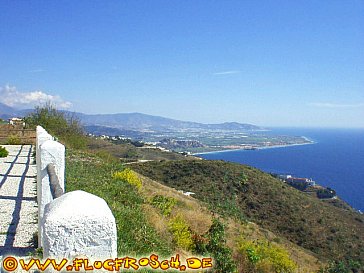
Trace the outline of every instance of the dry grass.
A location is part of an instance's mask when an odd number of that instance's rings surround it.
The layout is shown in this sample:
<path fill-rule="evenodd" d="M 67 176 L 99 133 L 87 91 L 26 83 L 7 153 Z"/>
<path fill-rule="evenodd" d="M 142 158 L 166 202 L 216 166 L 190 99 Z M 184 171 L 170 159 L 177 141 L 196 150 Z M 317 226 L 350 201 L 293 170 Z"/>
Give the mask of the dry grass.
<path fill-rule="evenodd" d="M 269 241 L 286 249 L 290 252 L 291 258 L 298 266 L 297 273 L 317 272 L 323 264 L 312 252 L 308 251 L 269 231 L 260 227 L 254 223 L 250 222 L 244 224 L 230 218 L 224 220 L 226 227 L 226 234 L 227 246 L 233 250 L 234 259 L 238 264 L 240 268 L 240 272 L 245 272 L 247 263 L 239 252 L 237 247 L 242 237 L 249 238 L 249 240 L 255 240 L 264 239 Z M 212 223 L 212 214 L 204 204 L 190 196 L 186 196 L 174 189 L 161 184 L 146 177 L 139 175 L 143 183 L 141 192 L 145 197 L 150 199 L 154 196 L 158 195 L 162 195 L 166 197 L 171 197 L 177 200 L 177 204 L 173 209 L 171 215 L 181 214 L 194 232 L 201 235 L 207 232 Z M 148 220 L 162 237 L 171 245 L 173 238 L 168 229 L 168 218 L 160 214 L 156 208 L 149 204 L 144 204 L 144 210 L 148 212 Z M 191 256 L 192 254 L 178 248 L 178 252 L 183 257 Z"/>
<path fill-rule="evenodd" d="M 168 186 L 196 193 L 195 198 L 207 203 L 212 210 L 226 217 L 249 220 L 281 237 L 286 239 L 299 246 L 313 252 L 323 260 L 328 259 L 347 262 L 351 260 L 363 262 L 364 258 L 364 217 L 358 213 L 333 205 L 301 192 L 285 184 L 269 175 L 251 167 L 227 162 L 202 160 L 198 161 L 180 161 L 150 162 L 133 165 L 133 169 Z"/>
<path fill-rule="evenodd" d="M 169 231 L 168 230 L 168 223 L 167 219 L 158 213 L 158 210 L 151 205 L 149 204 L 145 204 L 143 205 L 143 209 L 146 213 L 147 211 L 146 215 L 148 222 L 152 224 L 156 230 L 161 236 L 163 238 L 170 244 L 172 244 L 173 239 Z"/>
<path fill-rule="evenodd" d="M 138 176 L 142 179 L 143 186 L 141 192 L 145 197 L 150 199 L 154 196 L 159 195 L 174 198 L 177 202 L 176 206 L 172 209 L 171 215 L 182 215 L 183 217 L 189 225 L 192 231 L 196 233 L 201 235 L 207 232 L 212 223 L 212 215 L 209 210 L 205 207 L 201 205 L 199 201 L 189 196 L 183 194 L 172 188 L 165 186 L 150 179 L 141 175 Z M 164 220 L 162 215 L 158 214 L 157 210 L 151 206 L 147 206 L 152 212 L 153 216 L 152 218 L 155 223 L 157 229 L 164 230 L 161 227 L 157 228 L 158 225 L 162 224 Z"/>
<path fill-rule="evenodd" d="M 202 206 L 199 201 L 191 197 L 186 196 L 174 189 L 163 185 L 148 178 L 141 175 L 139 175 L 143 185 L 140 192 L 146 199 L 151 200 L 153 196 L 160 195 L 173 198 L 177 201 L 177 205 L 173 208 L 170 216 L 179 215 L 183 216 L 183 218 L 188 224 L 193 232 L 201 235 L 207 232 L 212 223 L 212 216 L 208 209 Z M 173 245 L 173 237 L 168 228 L 168 222 L 170 218 L 162 215 L 158 210 L 150 204 L 143 204 L 143 209 L 146 213 L 148 222 L 151 223 L 162 239 L 163 237 L 167 245 Z M 174 246 L 175 250 L 175 254 L 180 254 L 181 261 L 196 255 L 188 251 Z"/>
<path fill-rule="evenodd" d="M 238 223 L 232 219 L 228 219 L 226 222 L 227 229 L 226 230 L 227 245 L 234 251 L 232 255 L 242 263 L 244 263 L 244 259 L 242 259 L 241 255 L 238 251 L 237 246 L 242 238 L 250 240 L 266 240 L 277 246 L 282 247 L 287 250 L 290 254 L 290 258 L 296 263 L 298 268 L 296 272 L 303 273 L 316 272 L 325 264 L 319 260 L 315 254 L 294 244 L 283 238 L 276 235 L 268 230 L 260 227 L 254 223 L 250 222 L 245 224 Z"/>

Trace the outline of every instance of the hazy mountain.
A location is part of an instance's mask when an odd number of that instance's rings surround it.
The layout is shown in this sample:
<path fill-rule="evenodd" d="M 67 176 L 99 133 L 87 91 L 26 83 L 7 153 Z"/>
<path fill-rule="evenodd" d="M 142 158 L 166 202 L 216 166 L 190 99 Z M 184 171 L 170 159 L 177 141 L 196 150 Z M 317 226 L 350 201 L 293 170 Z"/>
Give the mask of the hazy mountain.
<path fill-rule="evenodd" d="M 20 115 L 18 110 L 0 102 L 0 118 L 5 119 L 7 119 L 12 117 Z"/>
<path fill-rule="evenodd" d="M 75 112 L 71 112 L 65 111 L 66 114 L 78 117 L 84 126 L 90 130 L 98 128 L 98 130 L 104 128 L 112 131 L 112 128 L 120 130 L 143 131 L 147 132 L 150 131 L 164 131 L 197 130 L 203 129 L 204 130 L 230 130 L 234 131 L 247 130 L 249 131 L 262 129 L 260 127 L 253 125 L 234 122 L 227 122 L 219 124 L 206 124 L 194 122 L 176 120 L 168 118 L 138 113 L 128 113 L 106 114 L 96 114 L 92 115 Z M 0 104 L 0 117 L 6 119 L 15 116 L 24 116 L 32 110 L 18 110 L 1 103 Z"/>
<path fill-rule="evenodd" d="M 243 124 L 235 122 L 229 122 L 218 124 L 206 124 L 194 122 L 176 120 L 159 116 L 155 116 L 139 113 L 120 113 L 116 114 L 106 114 L 96 115 L 76 114 L 85 126 L 102 126 L 116 128 L 125 130 L 142 131 L 171 131 L 192 129 L 199 130 L 197 129 L 222 130 L 258 130 L 262 128 L 249 124 Z"/>

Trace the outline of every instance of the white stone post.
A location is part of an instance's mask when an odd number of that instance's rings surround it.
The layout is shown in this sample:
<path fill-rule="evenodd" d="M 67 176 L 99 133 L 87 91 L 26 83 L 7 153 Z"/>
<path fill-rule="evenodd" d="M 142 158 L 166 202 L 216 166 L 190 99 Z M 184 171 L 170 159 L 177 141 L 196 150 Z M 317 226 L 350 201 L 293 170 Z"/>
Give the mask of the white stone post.
<path fill-rule="evenodd" d="M 51 192 L 49 176 L 47 171 L 47 167 L 50 163 L 54 164 L 56 173 L 61 187 L 64 191 L 65 187 L 65 149 L 64 145 L 52 140 L 48 140 L 39 146 L 40 158 L 40 181 L 37 194 L 38 194 L 38 245 L 42 247 L 42 237 L 41 222 L 43 217 L 44 211 L 45 206 L 53 200 L 52 194 Z"/>
<path fill-rule="evenodd" d="M 37 126 L 36 131 L 36 158 L 37 178 L 37 193 L 41 192 L 40 191 L 41 185 L 41 164 L 40 147 L 45 141 L 49 140 L 53 140 L 53 137 L 49 134 L 47 132 L 43 127 L 39 126 Z M 39 205 L 40 202 L 40 196 L 41 195 L 37 194 L 37 199 Z"/>
<path fill-rule="evenodd" d="M 117 235 L 115 219 L 110 209 L 105 201 L 101 198 L 89 193 L 82 191 L 74 191 L 65 194 L 46 205 L 42 222 L 42 232 L 43 258 L 72 259 L 79 256 L 86 257 L 91 260 L 113 258 L 117 258 Z"/>

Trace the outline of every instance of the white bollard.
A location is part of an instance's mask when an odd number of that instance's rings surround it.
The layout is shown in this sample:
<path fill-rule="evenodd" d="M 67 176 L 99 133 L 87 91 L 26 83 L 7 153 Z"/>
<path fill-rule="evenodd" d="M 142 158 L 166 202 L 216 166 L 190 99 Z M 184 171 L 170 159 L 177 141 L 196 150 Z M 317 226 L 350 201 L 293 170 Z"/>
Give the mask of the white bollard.
<path fill-rule="evenodd" d="M 43 258 L 72 259 L 79 256 L 86 257 L 91 260 L 113 258 L 117 258 L 117 235 L 115 219 L 110 209 L 105 201 L 101 198 L 89 193 L 82 191 L 74 191 L 65 194 L 46 205 L 42 222 L 42 232 Z"/>
<path fill-rule="evenodd" d="M 37 126 L 36 129 L 36 153 L 37 181 L 37 192 L 39 193 L 40 192 L 41 182 L 41 164 L 40 147 L 44 142 L 49 140 L 53 140 L 53 137 L 49 134 L 46 131 L 43 127 L 39 126 Z M 40 202 L 40 195 L 38 194 L 37 197 L 38 205 Z"/>
<path fill-rule="evenodd" d="M 40 182 L 38 185 L 38 193 L 37 191 L 38 199 L 38 245 L 41 246 L 42 239 L 41 238 L 42 234 L 41 229 L 41 222 L 43 217 L 44 211 L 45 206 L 53 200 L 52 194 L 51 192 L 49 176 L 47 170 L 48 164 L 53 163 L 55 167 L 55 171 L 59 181 L 61 187 L 64 191 L 65 187 L 65 149 L 64 145 L 52 140 L 47 140 L 39 147 L 40 159 L 40 173 Z"/>

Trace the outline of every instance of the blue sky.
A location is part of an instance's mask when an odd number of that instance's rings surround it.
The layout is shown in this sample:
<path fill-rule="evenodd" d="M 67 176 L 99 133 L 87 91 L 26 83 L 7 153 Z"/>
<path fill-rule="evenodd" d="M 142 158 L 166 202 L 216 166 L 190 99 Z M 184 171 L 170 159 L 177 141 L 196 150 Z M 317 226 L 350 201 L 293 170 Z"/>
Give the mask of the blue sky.
<path fill-rule="evenodd" d="M 23 108 L 32 106 L 38 102 L 49 100 L 64 108 L 87 113 L 139 112 L 178 119 L 210 123 L 229 121 L 247 122 L 263 126 L 364 127 L 364 0 L 282 1 L 177 0 L 83 1 L 12 1 L 2 0 L 0 4 L 0 102 L 13 106 Z"/>

